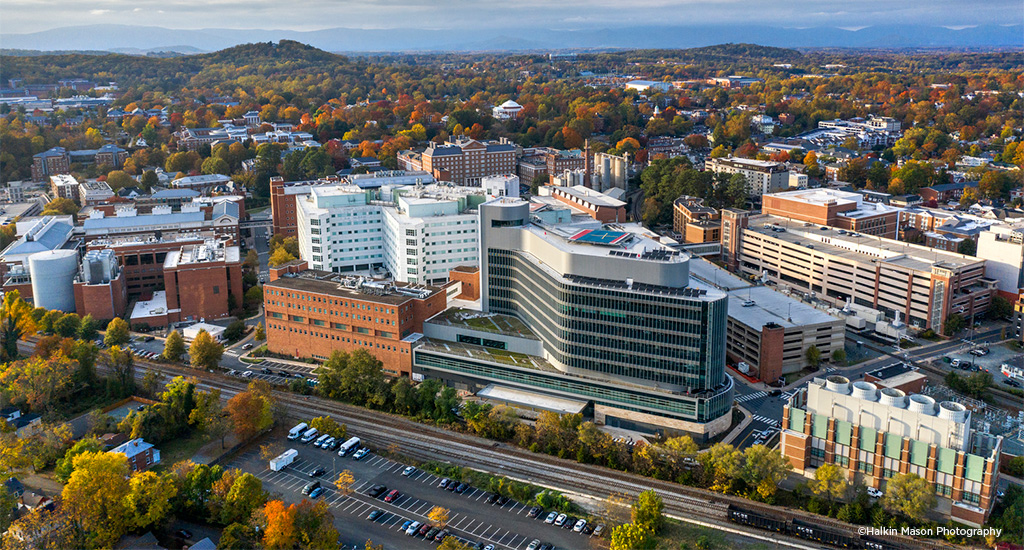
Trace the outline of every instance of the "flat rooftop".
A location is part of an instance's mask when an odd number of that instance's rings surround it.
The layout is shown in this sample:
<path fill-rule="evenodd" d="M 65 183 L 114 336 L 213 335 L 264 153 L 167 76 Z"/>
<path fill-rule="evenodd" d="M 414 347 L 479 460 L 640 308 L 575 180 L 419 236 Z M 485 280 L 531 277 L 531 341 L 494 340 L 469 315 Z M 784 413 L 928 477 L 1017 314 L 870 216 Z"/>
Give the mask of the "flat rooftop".
<path fill-rule="evenodd" d="M 450 308 L 429 319 L 428 322 L 441 325 L 454 326 L 495 333 L 510 334 L 524 338 L 538 339 L 534 333 L 520 320 L 513 316 L 481 312 L 477 310 L 458 308 Z"/>
<path fill-rule="evenodd" d="M 618 208 L 623 206 L 627 203 L 611 197 L 601 192 L 593 190 L 580 185 L 569 187 L 555 187 L 552 191 L 561 193 L 573 199 L 600 207 Z"/>
<path fill-rule="evenodd" d="M 399 305 L 413 299 L 426 299 L 435 294 L 445 292 L 443 288 L 426 285 L 378 280 L 365 277 L 345 275 L 319 270 L 307 270 L 296 274 L 286 274 L 274 281 L 267 282 L 264 286 L 268 288 L 277 288 L 300 291 L 337 297 L 393 305 Z"/>
<path fill-rule="evenodd" d="M 921 271 L 930 271 L 933 266 L 956 269 L 984 262 L 977 258 L 889 239 L 855 233 L 843 230 L 845 234 L 840 234 L 838 229 L 818 226 L 804 227 L 802 223 L 768 215 L 751 216 L 747 231 L 754 231 L 767 237 L 800 246 L 812 245 L 815 251 L 863 263 L 870 263 L 879 261 Z M 787 230 L 779 232 L 763 225 L 772 224 Z"/>
<path fill-rule="evenodd" d="M 561 414 L 574 414 L 582 412 L 587 406 L 587 400 L 573 400 L 510 387 L 491 384 L 476 393 L 476 396 L 488 400 L 507 403 L 513 406 L 518 405 L 557 412 Z"/>
<path fill-rule="evenodd" d="M 140 300 L 135 303 L 131 315 L 130 319 L 142 318 L 163 315 L 167 313 L 166 291 L 155 291 L 151 299 L 144 301 Z"/>
<path fill-rule="evenodd" d="M 828 189 L 807 189 L 803 190 L 786 191 L 771 194 L 768 196 L 782 199 L 802 202 L 808 204 L 823 206 L 830 203 L 837 205 L 857 204 L 861 204 L 863 197 L 859 193 Z"/>
<path fill-rule="evenodd" d="M 717 266 L 706 260 L 698 257 L 693 257 L 690 261 L 690 273 L 691 279 L 695 278 L 700 281 L 726 291 L 741 289 L 753 286 L 753 283 Z"/>
<path fill-rule="evenodd" d="M 529 231 L 545 240 L 564 252 L 583 255 L 602 256 L 614 255 L 626 257 L 632 256 L 636 261 L 654 261 L 676 263 L 689 261 L 690 255 L 684 252 L 680 252 L 663 245 L 646 236 L 641 231 L 631 231 L 629 226 L 623 225 L 608 226 L 604 229 L 595 227 L 593 223 L 542 225 L 535 222 L 523 227 L 523 230 Z"/>
<path fill-rule="evenodd" d="M 748 326 L 758 328 L 770 322 L 789 328 L 828 323 L 843 322 L 842 320 L 816 308 L 778 292 L 767 286 L 757 286 L 728 292 L 729 297 L 728 316 Z M 754 305 L 745 305 L 752 301 Z"/>

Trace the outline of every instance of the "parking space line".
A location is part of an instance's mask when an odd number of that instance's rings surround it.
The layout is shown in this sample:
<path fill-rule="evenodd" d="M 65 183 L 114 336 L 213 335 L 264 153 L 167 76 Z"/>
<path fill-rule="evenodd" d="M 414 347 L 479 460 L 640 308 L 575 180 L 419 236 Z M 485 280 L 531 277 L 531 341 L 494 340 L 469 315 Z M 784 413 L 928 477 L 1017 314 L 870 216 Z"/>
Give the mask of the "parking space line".
<path fill-rule="evenodd" d="M 422 505 L 413 512 L 415 514 L 420 514 L 420 513 L 424 507 L 429 507 L 429 503 L 424 502 L 424 504 Z"/>
<path fill-rule="evenodd" d="M 481 497 L 482 498 L 485 493 L 481 493 L 475 500 L 479 501 Z"/>

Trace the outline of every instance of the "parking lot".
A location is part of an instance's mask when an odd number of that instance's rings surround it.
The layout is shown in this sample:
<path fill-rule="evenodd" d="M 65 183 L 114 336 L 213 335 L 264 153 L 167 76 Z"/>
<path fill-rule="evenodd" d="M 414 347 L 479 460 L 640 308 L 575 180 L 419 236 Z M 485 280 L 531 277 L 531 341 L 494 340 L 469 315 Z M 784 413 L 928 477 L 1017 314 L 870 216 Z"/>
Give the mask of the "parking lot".
<path fill-rule="evenodd" d="M 420 537 L 411 537 L 402 532 L 402 525 L 407 521 L 431 523 L 426 516 L 435 505 L 450 510 L 449 520 L 445 527 L 452 535 L 465 542 L 495 545 L 496 549 L 525 550 L 532 540 L 537 539 L 561 549 L 580 549 L 596 547 L 600 539 L 543 523 L 546 510 L 535 519 L 527 516 L 531 506 L 510 500 L 503 505 L 487 504 L 487 492 L 471 487 L 461 494 L 439 488 L 441 478 L 418 469 L 408 477 L 402 475 L 406 465 L 372 453 L 357 462 L 352 456 L 338 457 L 336 452 L 323 450 L 294 441 L 281 441 L 282 449 L 293 448 L 299 451 L 299 456 L 292 464 L 277 472 L 271 471 L 265 461 L 260 460 L 255 450 L 239 456 L 225 466 L 251 472 L 262 480 L 267 491 L 278 494 L 287 502 L 302 501 L 302 488 L 315 479 L 319 480 L 325 491 L 319 498 L 327 502 L 335 516 L 337 528 L 342 535 L 342 542 L 362 549 L 367 539 L 391 549 L 433 545 Z M 350 470 L 355 480 L 349 495 L 339 492 L 333 483 L 339 472 Z M 385 492 L 374 498 L 365 493 L 377 483 L 400 491 L 400 496 L 390 503 L 384 502 Z M 310 478 L 308 473 L 318 467 L 326 468 L 326 473 L 319 478 Z M 384 514 L 372 521 L 365 519 L 370 512 L 379 509 Z"/>
<path fill-rule="evenodd" d="M 257 364 L 247 364 L 243 367 L 228 370 L 228 375 L 239 376 L 246 378 L 264 380 L 274 384 L 288 384 L 296 378 L 303 378 L 309 380 L 316 380 L 317 376 L 313 373 L 317 366 L 312 365 L 297 365 L 269 360 L 265 360 Z M 247 370 L 252 374 L 246 375 Z"/>
<path fill-rule="evenodd" d="M 974 348 L 987 350 L 987 354 L 979 356 L 970 353 L 972 347 L 965 345 L 958 350 L 949 353 L 948 357 L 952 360 L 957 360 L 961 363 L 958 368 L 962 370 L 980 370 L 988 372 L 993 376 L 993 380 L 996 384 L 1007 387 L 1003 381 L 1008 378 L 1000 371 L 1000 367 L 1003 363 L 1017 367 L 1024 367 L 1024 355 L 1016 353 L 1002 344 L 982 344 Z M 940 362 L 939 364 L 949 369 L 956 370 L 951 363 Z"/>

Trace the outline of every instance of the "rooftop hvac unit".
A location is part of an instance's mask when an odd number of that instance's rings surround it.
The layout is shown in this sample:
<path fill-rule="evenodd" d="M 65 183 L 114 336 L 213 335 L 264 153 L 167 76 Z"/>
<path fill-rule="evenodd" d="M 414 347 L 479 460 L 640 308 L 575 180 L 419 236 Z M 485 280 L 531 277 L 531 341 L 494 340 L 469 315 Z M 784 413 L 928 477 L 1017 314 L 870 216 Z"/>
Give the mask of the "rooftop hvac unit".
<path fill-rule="evenodd" d="M 914 394 L 909 396 L 909 401 L 908 410 L 928 415 L 935 416 L 935 400 L 931 397 L 920 394 Z"/>
<path fill-rule="evenodd" d="M 846 377 L 838 375 L 831 375 L 826 378 L 826 389 L 833 392 L 844 394 L 849 394 L 849 381 Z"/>
<path fill-rule="evenodd" d="M 939 404 L 939 417 L 948 420 L 952 420 L 959 423 L 963 423 L 966 419 L 967 414 L 965 406 L 959 403 L 948 401 L 944 401 Z"/>
<path fill-rule="evenodd" d="M 872 401 L 877 401 L 878 399 L 876 386 L 868 382 L 858 381 L 853 383 L 852 395 L 857 398 Z"/>
<path fill-rule="evenodd" d="M 880 392 L 880 397 L 879 402 L 885 405 L 898 408 L 906 408 L 906 395 L 903 391 L 893 388 L 883 388 Z"/>

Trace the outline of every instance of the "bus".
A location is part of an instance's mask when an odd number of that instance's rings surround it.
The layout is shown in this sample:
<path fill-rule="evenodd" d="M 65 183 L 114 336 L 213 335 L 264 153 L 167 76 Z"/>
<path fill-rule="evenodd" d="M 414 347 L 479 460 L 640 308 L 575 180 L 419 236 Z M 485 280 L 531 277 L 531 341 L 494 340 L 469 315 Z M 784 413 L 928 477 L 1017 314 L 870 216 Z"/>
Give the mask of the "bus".
<path fill-rule="evenodd" d="M 357 437 L 352 437 L 340 446 L 338 453 L 338 456 L 344 457 L 350 452 L 358 448 L 360 444 L 360 439 Z"/>
<path fill-rule="evenodd" d="M 295 440 L 299 438 L 305 432 L 308 427 L 306 423 L 303 422 L 298 424 L 289 431 L 287 439 L 290 440 Z"/>
<path fill-rule="evenodd" d="M 1024 381 L 1024 369 L 1017 367 L 1005 363 L 1001 365 L 1001 373 L 1008 378 L 1021 380 Z"/>

